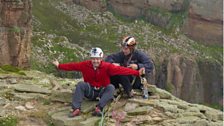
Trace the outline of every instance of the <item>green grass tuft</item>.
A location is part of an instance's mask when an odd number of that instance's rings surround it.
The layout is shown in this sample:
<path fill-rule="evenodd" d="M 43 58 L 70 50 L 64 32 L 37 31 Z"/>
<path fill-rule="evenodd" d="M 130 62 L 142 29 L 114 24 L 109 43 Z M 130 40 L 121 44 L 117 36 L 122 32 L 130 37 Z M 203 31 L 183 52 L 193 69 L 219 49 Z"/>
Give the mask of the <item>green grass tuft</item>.
<path fill-rule="evenodd" d="M 167 83 L 165 87 L 166 90 L 171 93 L 174 92 L 172 91 L 176 89 L 175 88 L 173 84 L 171 83 Z"/>
<path fill-rule="evenodd" d="M 0 120 L 0 126 L 16 126 L 18 122 L 18 121 L 17 117 L 13 116 L 8 116 L 6 117 L 1 117 Z"/>
<path fill-rule="evenodd" d="M 20 70 L 23 70 L 19 68 L 14 66 L 8 65 L 2 65 L 4 66 L 0 66 L 0 72 L 3 73 L 15 73 L 21 75 L 27 75 L 25 73 Z"/>
<path fill-rule="evenodd" d="M 21 69 L 18 68 L 10 65 L 5 65 L 1 66 L 1 69 L 5 71 L 18 73 Z"/>

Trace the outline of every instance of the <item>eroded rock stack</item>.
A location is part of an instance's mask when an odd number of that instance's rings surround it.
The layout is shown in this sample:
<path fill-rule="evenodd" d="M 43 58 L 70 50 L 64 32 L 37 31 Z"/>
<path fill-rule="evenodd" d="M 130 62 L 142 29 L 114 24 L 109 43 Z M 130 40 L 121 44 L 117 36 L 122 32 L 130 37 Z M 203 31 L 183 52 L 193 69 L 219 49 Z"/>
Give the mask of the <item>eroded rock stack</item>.
<path fill-rule="evenodd" d="M 10 64 L 11 65 L 22 67 L 28 67 L 29 65 L 29 59 L 31 51 L 31 46 L 30 48 L 31 40 L 31 32 L 32 34 L 31 21 L 32 17 L 31 10 L 31 1 L 29 0 L 1 0 L 0 3 L 0 14 L 1 12 L 0 19 L 0 44 L 1 42 L 0 51 L 0 65 Z"/>

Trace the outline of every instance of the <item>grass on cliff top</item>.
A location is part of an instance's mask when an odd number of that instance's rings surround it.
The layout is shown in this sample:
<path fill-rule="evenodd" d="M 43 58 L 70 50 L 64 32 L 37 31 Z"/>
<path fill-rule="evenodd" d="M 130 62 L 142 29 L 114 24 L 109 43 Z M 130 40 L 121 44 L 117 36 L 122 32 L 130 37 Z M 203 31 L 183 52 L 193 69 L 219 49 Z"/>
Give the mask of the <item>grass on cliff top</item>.
<path fill-rule="evenodd" d="M 194 49 L 200 52 L 200 57 L 199 55 L 198 60 L 206 60 L 214 62 L 221 64 L 223 64 L 223 47 L 216 45 L 207 45 L 207 46 L 203 44 L 197 43 L 193 43 L 192 42 L 191 47 Z"/>
<path fill-rule="evenodd" d="M 65 47 L 60 45 L 60 41 L 63 41 L 63 37 L 57 36 L 56 37 L 52 39 L 46 38 L 47 36 L 44 34 L 40 34 L 42 35 L 36 35 L 33 37 L 32 38 L 32 42 L 35 47 L 37 47 L 41 48 L 41 54 L 38 54 L 43 57 L 47 57 L 45 61 L 43 61 L 32 55 L 30 60 L 32 69 L 38 70 L 41 71 L 48 73 L 53 73 L 58 76 L 63 77 L 68 76 L 66 77 L 74 78 L 74 75 L 80 77 L 80 75 L 73 72 L 67 72 L 57 71 L 57 69 L 53 66 L 51 62 L 56 59 L 57 59 L 62 63 L 76 61 L 80 61 L 80 57 L 78 57 L 74 54 L 77 50 Z M 52 47 L 44 46 L 49 42 L 47 41 L 51 41 Z M 62 59 L 58 59 L 61 54 L 63 54 L 64 58 Z"/>
<path fill-rule="evenodd" d="M 116 48 L 113 42 L 118 37 L 109 33 L 116 33 L 116 30 L 108 24 L 107 26 L 101 25 L 88 25 L 84 28 L 81 26 L 74 20 L 68 15 L 65 14 L 59 10 L 54 7 L 51 2 L 57 2 L 59 1 L 43 0 L 33 0 L 33 8 L 32 12 L 35 17 L 40 23 L 36 25 L 34 25 L 34 31 L 44 31 L 47 33 L 51 34 L 53 33 L 60 36 L 66 36 L 69 40 L 70 42 L 78 44 L 86 48 L 90 48 L 94 46 L 103 48 L 108 49 L 116 49 Z M 103 32 L 105 28 L 109 29 L 108 34 L 106 34 L 102 35 L 102 30 Z"/>
<path fill-rule="evenodd" d="M 80 28 L 75 21 L 71 20 L 71 18 L 58 10 L 54 7 L 52 6 L 50 1 L 48 0 L 33 0 L 32 3 L 33 3 L 33 7 L 32 12 L 35 17 L 40 21 L 40 26 L 35 26 L 34 24 L 34 30 L 44 31 L 48 33 L 53 33 L 66 36 L 69 36 L 71 40 L 76 41 L 80 40 L 80 36 L 79 34 Z"/>

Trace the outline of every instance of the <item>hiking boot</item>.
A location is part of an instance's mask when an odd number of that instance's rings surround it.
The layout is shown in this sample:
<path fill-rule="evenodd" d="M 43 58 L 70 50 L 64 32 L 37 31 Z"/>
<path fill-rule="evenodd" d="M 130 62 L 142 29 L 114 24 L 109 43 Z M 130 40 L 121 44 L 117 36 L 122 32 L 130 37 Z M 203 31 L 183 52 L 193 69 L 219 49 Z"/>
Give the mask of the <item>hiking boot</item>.
<path fill-rule="evenodd" d="M 80 109 L 74 109 L 73 112 L 71 112 L 68 116 L 71 118 L 77 116 L 79 116 L 81 112 L 80 113 Z"/>
<path fill-rule="evenodd" d="M 101 117 L 102 116 L 102 112 L 100 108 L 98 107 L 96 107 L 94 112 L 92 114 L 93 116 L 97 116 Z"/>

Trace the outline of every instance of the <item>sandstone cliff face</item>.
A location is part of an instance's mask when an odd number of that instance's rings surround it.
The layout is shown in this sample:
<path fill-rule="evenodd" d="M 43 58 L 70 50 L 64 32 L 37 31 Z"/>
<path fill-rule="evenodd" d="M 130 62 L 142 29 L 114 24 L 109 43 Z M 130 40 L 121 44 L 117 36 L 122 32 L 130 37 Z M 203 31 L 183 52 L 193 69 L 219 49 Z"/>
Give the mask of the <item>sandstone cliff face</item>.
<path fill-rule="evenodd" d="M 179 26 L 185 34 L 195 40 L 200 41 L 207 44 L 211 44 L 222 45 L 223 35 L 222 29 L 223 17 L 222 9 L 223 1 L 221 0 L 209 1 L 211 0 L 137 0 L 139 1 L 133 0 L 107 0 L 103 5 L 101 1 L 89 0 L 80 1 L 78 0 L 74 0 L 76 4 L 82 5 L 92 10 L 106 10 L 100 8 L 105 8 L 123 16 L 135 19 L 138 18 L 143 18 L 153 24 L 164 28 L 168 28 L 173 27 L 170 25 L 175 25 L 175 26 L 179 32 Z"/>
<path fill-rule="evenodd" d="M 223 14 L 222 10 L 223 0 L 212 0 L 214 1 L 206 0 L 192 0 L 188 11 L 188 17 L 185 24 L 184 25 L 184 32 L 193 39 L 205 42 L 209 44 L 215 44 L 222 45 L 223 43 Z"/>
<path fill-rule="evenodd" d="M 108 3 L 111 8 L 116 12 L 124 16 L 129 16 L 127 17 L 135 18 L 140 16 L 144 16 L 147 14 L 147 10 L 153 7 L 154 8 L 158 8 L 163 9 L 165 10 L 174 12 L 183 10 L 184 8 L 183 3 L 184 5 L 184 0 L 165 0 L 167 1 L 161 0 L 141 0 L 137 1 L 133 0 L 108 0 Z"/>
<path fill-rule="evenodd" d="M 157 72 L 157 79 L 156 83 L 160 88 L 164 88 L 171 92 L 174 95 L 180 98 L 193 103 L 207 103 L 216 104 L 221 101 L 222 101 L 222 96 L 223 96 L 222 92 L 223 88 L 222 83 L 222 69 L 221 65 L 218 64 L 213 62 L 207 61 L 197 61 L 196 59 L 182 56 L 178 55 L 172 55 L 167 59 L 163 63 Z"/>
<path fill-rule="evenodd" d="M 0 14 L 1 12 L 0 19 L 0 45 L 1 43 L 0 50 L 0 65 L 3 65 L 8 64 L 21 67 L 25 67 L 29 66 L 29 57 L 31 50 L 30 52 L 31 34 L 32 30 L 31 29 L 31 16 L 32 18 L 31 9 L 31 1 L 29 0 L 15 1 L 17 0 L 1 0 L 0 3 Z"/>

